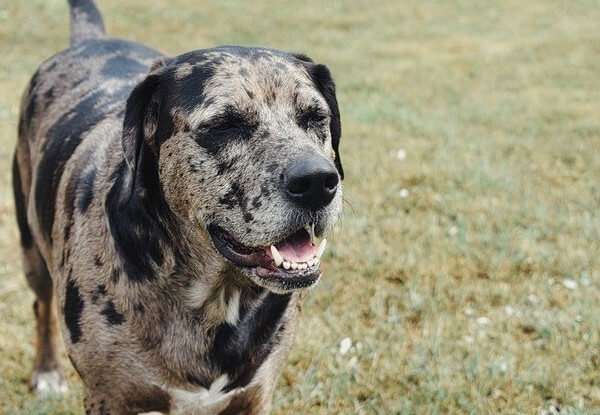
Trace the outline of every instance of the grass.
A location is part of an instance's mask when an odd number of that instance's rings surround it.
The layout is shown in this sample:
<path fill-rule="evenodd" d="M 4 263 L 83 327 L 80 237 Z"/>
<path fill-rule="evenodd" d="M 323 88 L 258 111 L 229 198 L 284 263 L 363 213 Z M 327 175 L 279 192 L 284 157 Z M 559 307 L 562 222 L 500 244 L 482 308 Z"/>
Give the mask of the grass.
<path fill-rule="evenodd" d="M 183 0 L 129 3 L 107 0 L 100 2 L 110 34 L 142 41 L 170 54 L 227 43 L 262 45 L 305 52 L 330 66 L 337 80 L 343 123 L 342 158 L 347 175 L 344 185 L 347 203 L 342 222 L 331 240 L 323 283 L 308 296 L 294 349 L 275 392 L 273 414 L 480 414 L 485 413 L 538 414 L 554 406 L 569 414 L 600 414 L 600 76 L 600 1 L 558 0 L 483 2 L 472 0 L 424 1 L 304 1 L 246 2 L 239 0 L 196 2 Z M 67 8 L 64 0 L 0 1 L 0 250 L 0 412 L 14 414 L 81 413 L 79 382 L 69 367 L 71 394 L 57 402 L 29 395 L 26 384 L 33 357 L 32 298 L 20 270 L 9 170 L 15 139 L 19 95 L 39 62 L 68 44 Z M 339 354 L 340 341 L 349 336 L 353 345 L 346 355 Z M 398 150 L 405 149 L 406 158 L 398 160 Z"/>

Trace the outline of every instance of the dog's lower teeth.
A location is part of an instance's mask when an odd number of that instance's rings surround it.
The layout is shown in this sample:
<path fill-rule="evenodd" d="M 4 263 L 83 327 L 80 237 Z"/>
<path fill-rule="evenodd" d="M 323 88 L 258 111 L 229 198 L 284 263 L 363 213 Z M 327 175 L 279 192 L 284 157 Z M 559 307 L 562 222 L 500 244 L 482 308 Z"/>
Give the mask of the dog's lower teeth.
<path fill-rule="evenodd" d="M 304 270 L 310 267 L 314 267 L 320 263 L 320 261 L 316 256 L 305 262 L 298 262 L 286 261 L 282 260 L 280 264 L 277 264 L 277 261 L 275 261 L 277 266 L 286 270 Z"/>

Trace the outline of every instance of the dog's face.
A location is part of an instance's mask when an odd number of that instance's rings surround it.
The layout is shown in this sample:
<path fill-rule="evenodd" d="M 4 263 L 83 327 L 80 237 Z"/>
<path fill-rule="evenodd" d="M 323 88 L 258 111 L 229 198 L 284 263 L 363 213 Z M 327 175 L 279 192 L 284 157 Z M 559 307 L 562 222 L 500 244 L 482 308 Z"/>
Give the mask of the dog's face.
<path fill-rule="evenodd" d="M 324 248 L 313 245 L 313 237 L 321 235 L 333 226 L 342 210 L 341 180 L 343 173 L 338 151 L 341 130 L 334 84 L 326 67 L 312 62 L 308 57 L 259 48 L 222 47 L 209 50 L 192 52 L 154 65 L 149 76 L 132 93 L 128 101 L 123 143 L 128 163 L 136 172 L 144 151 L 151 151 L 156 160 L 160 185 L 170 209 L 188 225 L 204 229 L 219 253 L 258 285 L 279 293 L 311 286 L 317 282 L 321 274 L 319 258 Z"/>

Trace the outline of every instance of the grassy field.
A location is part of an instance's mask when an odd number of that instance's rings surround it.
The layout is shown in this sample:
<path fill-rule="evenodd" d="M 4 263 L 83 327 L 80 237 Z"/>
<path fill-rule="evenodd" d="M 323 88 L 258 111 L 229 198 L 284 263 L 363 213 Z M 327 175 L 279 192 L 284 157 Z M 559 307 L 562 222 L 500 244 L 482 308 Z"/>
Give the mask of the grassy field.
<path fill-rule="evenodd" d="M 555 414 L 600 414 L 600 1 L 496 1 L 280 1 L 274 2 L 165 0 L 150 2 L 99 1 L 110 34 L 146 42 L 169 54 L 221 44 L 264 45 L 303 52 L 330 66 L 337 80 L 344 132 L 341 148 L 345 171 L 346 214 L 330 242 L 323 283 L 308 296 L 296 344 L 275 393 L 273 414 Z M 31 396 L 26 388 L 33 357 L 32 297 L 21 275 L 9 171 L 15 139 L 19 95 L 40 61 L 68 45 L 68 13 L 65 0 L 0 0 L 0 371 L 0 414 L 81 413 L 81 393 L 76 376 L 66 361 L 72 393 L 58 401 Z M 340 345 L 346 337 L 352 342 L 348 351 L 340 354 Z"/>

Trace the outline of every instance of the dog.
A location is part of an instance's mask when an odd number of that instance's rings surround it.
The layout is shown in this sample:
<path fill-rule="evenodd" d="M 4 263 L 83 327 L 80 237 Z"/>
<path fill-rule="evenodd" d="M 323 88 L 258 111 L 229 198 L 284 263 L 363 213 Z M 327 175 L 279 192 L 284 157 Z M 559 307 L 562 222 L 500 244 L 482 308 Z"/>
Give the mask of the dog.
<path fill-rule="evenodd" d="M 199 414 L 266 414 L 270 408 L 274 386 L 291 347 L 298 319 L 302 293 L 319 282 L 325 239 L 317 243 L 334 225 L 341 213 L 343 171 L 338 149 L 341 135 L 340 116 L 331 71 L 304 55 L 259 47 L 223 46 L 169 57 L 138 43 L 105 37 L 103 19 L 93 0 L 69 0 L 71 23 L 69 47 L 45 61 L 34 74 L 22 98 L 13 171 L 13 185 L 25 276 L 36 297 L 34 311 L 37 323 L 36 359 L 31 380 L 32 390 L 62 392 L 68 390 L 57 356 L 56 326 L 60 327 L 68 355 L 83 384 L 85 414 L 132 414 L 150 411 Z"/>

